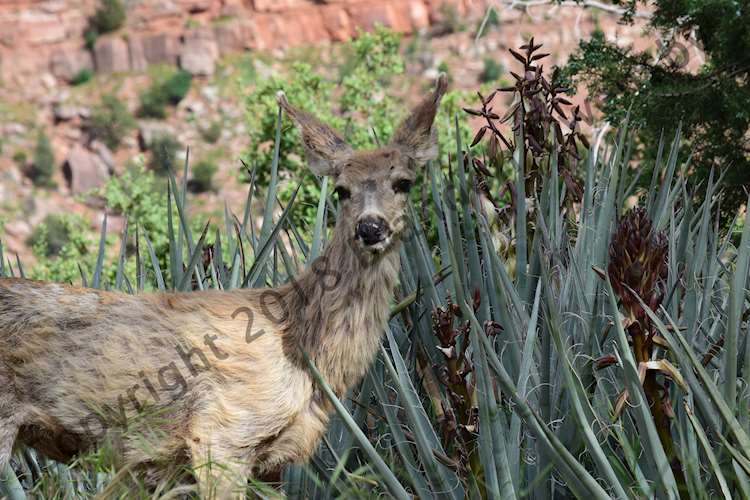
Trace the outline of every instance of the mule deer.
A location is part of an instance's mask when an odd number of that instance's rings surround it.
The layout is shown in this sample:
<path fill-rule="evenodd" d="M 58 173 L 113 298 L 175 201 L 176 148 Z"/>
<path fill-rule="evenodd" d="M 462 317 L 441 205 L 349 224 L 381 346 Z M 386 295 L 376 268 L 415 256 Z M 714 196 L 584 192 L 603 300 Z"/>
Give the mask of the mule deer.
<path fill-rule="evenodd" d="M 300 130 L 312 171 L 333 178 L 341 205 L 332 238 L 320 259 L 292 283 L 277 288 L 130 295 L 19 279 L 0 279 L 0 471 L 7 465 L 14 441 L 29 445 L 52 459 L 65 461 L 87 448 L 109 443 L 126 465 L 137 464 L 158 478 L 162 471 L 181 463 L 192 466 L 202 496 L 225 498 L 243 494 L 248 476 L 309 458 L 324 433 L 332 406 L 311 378 L 301 350 L 306 352 L 339 396 L 362 378 L 376 353 L 389 313 L 389 302 L 399 274 L 399 240 L 404 230 L 408 193 L 420 165 L 437 154 L 433 123 L 437 108 L 448 83 L 442 74 L 433 93 L 425 98 L 401 124 L 386 147 L 355 153 L 341 136 L 309 114 L 291 106 L 281 93 L 277 101 Z M 326 282 L 325 269 L 334 266 L 343 279 Z"/>

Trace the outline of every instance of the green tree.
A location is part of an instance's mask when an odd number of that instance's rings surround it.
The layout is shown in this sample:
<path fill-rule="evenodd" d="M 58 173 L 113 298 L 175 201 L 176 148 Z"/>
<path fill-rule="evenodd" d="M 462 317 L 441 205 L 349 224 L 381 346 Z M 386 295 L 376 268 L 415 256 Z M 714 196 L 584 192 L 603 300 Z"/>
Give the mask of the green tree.
<path fill-rule="evenodd" d="M 55 166 L 55 158 L 49 138 L 44 131 L 40 131 L 37 137 L 31 174 L 31 177 L 35 185 L 42 187 L 53 187 L 55 184 L 52 177 L 53 177 Z"/>
<path fill-rule="evenodd" d="M 658 144 L 660 134 L 670 135 L 678 123 L 682 124 L 683 139 L 692 155 L 692 182 L 703 187 L 712 168 L 718 168 L 725 173 L 725 195 L 723 217 L 730 218 L 746 197 L 743 187 L 750 183 L 750 44 L 750 5 L 747 1 L 721 0 L 655 0 L 649 26 L 661 33 L 667 43 L 664 48 L 641 52 L 621 47 L 607 41 L 602 33 L 597 33 L 589 40 L 583 41 L 562 74 L 589 86 L 589 94 L 604 96 L 599 105 L 608 121 L 619 123 L 629 111 L 631 121 L 640 131 L 640 141 L 646 145 Z M 685 38 L 693 32 L 705 55 L 705 61 L 697 72 L 689 70 Z M 614 1 L 627 9 L 622 21 L 630 22 L 638 4 L 636 0 Z M 644 149 L 645 157 L 651 165 L 657 153 L 653 145 Z"/>
<path fill-rule="evenodd" d="M 101 34 L 115 31 L 124 25 L 126 14 L 124 6 L 121 0 L 102 0 L 94 15 L 90 20 L 90 25 L 97 33 Z"/>
<path fill-rule="evenodd" d="M 135 126 L 135 121 L 123 102 L 113 95 L 104 95 L 99 105 L 94 108 L 88 123 L 87 127 L 89 134 L 92 138 L 101 140 L 111 149 L 117 149 L 123 139 Z"/>

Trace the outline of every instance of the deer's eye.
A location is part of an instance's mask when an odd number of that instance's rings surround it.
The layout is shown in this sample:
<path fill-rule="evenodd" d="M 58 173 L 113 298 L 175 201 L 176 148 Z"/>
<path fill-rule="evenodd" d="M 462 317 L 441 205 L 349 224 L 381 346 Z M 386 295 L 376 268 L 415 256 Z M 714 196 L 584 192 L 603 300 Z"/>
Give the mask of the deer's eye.
<path fill-rule="evenodd" d="M 398 193 L 408 193 L 411 189 L 413 184 L 411 180 L 407 179 L 401 179 L 394 182 L 392 186 L 393 190 Z"/>
<path fill-rule="evenodd" d="M 348 199 L 352 196 L 350 190 L 342 186 L 337 186 L 334 191 L 339 201 L 343 201 Z"/>

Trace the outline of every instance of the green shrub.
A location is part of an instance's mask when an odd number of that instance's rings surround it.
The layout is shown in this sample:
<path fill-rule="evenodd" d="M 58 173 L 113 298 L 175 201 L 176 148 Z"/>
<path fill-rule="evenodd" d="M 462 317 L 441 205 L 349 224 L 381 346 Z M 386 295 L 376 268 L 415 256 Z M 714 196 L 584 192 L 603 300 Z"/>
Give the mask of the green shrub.
<path fill-rule="evenodd" d="M 168 104 L 168 98 L 162 86 L 153 86 L 144 91 L 140 96 L 140 104 L 138 110 L 138 116 L 145 118 L 163 119 L 166 118 L 166 108 Z"/>
<path fill-rule="evenodd" d="M 27 241 L 27 244 L 32 247 L 37 255 L 45 257 L 53 257 L 59 255 L 63 248 L 70 242 L 73 223 L 69 215 L 64 215 L 52 214 L 45 217 L 43 221 L 35 227 L 31 235 Z"/>
<path fill-rule="evenodd" d="M 93 52 L 94 50 L 96 41 L 98 37 L 97 31 L 93 27 L 88 27 L 83 34 L 84 41 L 84 45 L 86 49 Z"/>
<path fill-rule="evenodd" d="M 32 247 L 34 253 L 37 258 L 37 263 L 32 270 L 31 277 L 35 279 L 67 283 L 72 282 L 80 282 L 81 276 L 81 270 L 87 271 L 93 267 L 96 255 L 96 249 L 94 240 L 86 222 L 81 216 L 72 214 L 48 215 L 34 230 L 28 242 Z"/>
<path fill-rule="evenodd" d="M 106 95 L 102 97 L 100 104 L 93 109 L 87 125 L 88 132 L 92 139 L 99 139 L 111 149 L 114 150 L 118 148 L 122 140 L 135 126 L 135 121 L 123 102 L 113 95 Z"/>
<path fill-rule="evenodd" d="M 491 57 L 487 57 L 484 59 L 482 72 L 480 73 L 479 78 L 480 82 L 484 83 L 488 83 L 497 82 L 500 78 L 504 70 L 503 65 Z"/>
<path fill-rule="evenodd" d="M 122 0 L 101 0 L 98 8 L 90 20 L 90 26 L 96 33 L 101 34 L 108 33 L 116 30 L 123 26 L 126 18 L 126 13 Z"/>
<path fill-rule="evenodd" d="M 209 160 L 201 160 L 192 167 L 192 177 L 190 183 L 191 190 L 195 192 L 200 193 L 214 190 L 213 177 L 218 169 L 215 163 Z"/>
<path fill-rule="evenodd" d="M 43 130 L 40 130 L 37 136 L 37 140 L 35 148 L 32 168 L 31 172 L 31 177 L 35 185 L 42 187 L 53 187 L 55 184 L 53 180 L 53 176 L 55 168 L 55 158 L 49 138 Z"/>
<path fill-rule="evenodd" d="M 151 156 L 148 165 L 153 172 L 159 175 L 166 175 L 170 169 L 175 172 L 176 158 L 181 146 L 175 137 L 169 134 L 164 134 L 154 138 L 148 146 Z"/>
<path fill-rule="evenodd" d="M 70 83 L 74 86 L 80 85 L 89 81 L 93 76 L 93 70 L 89 68 L 83 68 L 73 76 Z"/>
<path fill-rule="evenodd" d="M 187 94 L 190 88 L 192 81 L 192 75 L 188 72 L 183 70 L 179 70 L 171 76 L 162 84 L 168 101 L 173 105 L 178 104 Z"/>
<path fill-rule="evenodd" d="M 27 166 L 28 159 L 27 155 L 25 151 L 20 150 L 15 152 L 12 158 L 16 164 L 21 170 L 25 170 Z"/>
<path fill-rule="evenodd" d="M 465 31 L 467 27 L 456 6 L 450 3 L 444 2 L 438 7 L 439 17 L 440 17 L 438 27 L 442 33 L 448 34 Z"/>
<path fill-rule="evenodd" d="M 168 105 L 176 105 L 183 99 L 189 90 L 192 80 L 192 75 L 185 71 L 181 70 L 174 73 L 165 79 L 159 79 L 154 81 L 151 86 L 140 95 L 140 104 L 138 113 L 140 117 L 159 119 L 165 119 L 167 113 L 166 109 Z"/>
<path fill-rule="evenodd" d="M 223 129 L 222 121 L 221 123 L 219 120 L 213 122 L 206 128 L 201 128 L 200 133 L 202 137 L 207 143 L 211 144 L 215 144 L 221 137 Z"/>

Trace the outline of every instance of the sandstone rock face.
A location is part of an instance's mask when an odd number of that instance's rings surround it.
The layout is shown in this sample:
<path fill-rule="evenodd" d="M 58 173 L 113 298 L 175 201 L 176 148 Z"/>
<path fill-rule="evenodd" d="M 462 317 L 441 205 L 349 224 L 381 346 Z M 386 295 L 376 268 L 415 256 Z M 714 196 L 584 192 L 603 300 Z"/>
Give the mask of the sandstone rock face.
<path fill-rule="evenodd" d="M 141 41 L 143 54 L 147 64 L 155 64 L 160 63 L 175 64 L 179 54 L 179 45 L 176 37 L 167 33 L 163 33 L 144 37 Z"/>
<path fill-rule="evenodd" d="M 96 41 L 94 50 L 97 70 L 104 73 L 121 72 L 130 70 L 130 61 L 128 47 L 126 43 L 123 39 L 116 36 L 100 38 Z"/>
<path fill-rule="evenodd" d="M 75 145 L 71 150 L 63 166 L 63 173 L 67 183 L 73 194 L 84 194 L 103 185 L 109 177 L 109 169 L 103 160 L 96 154 L 79 145 Z"/>
<path fill-rule="evenodd" d="M 59 50 L 52 55 L 51 64 L 51 73 L 56 77 L 66 81 L 70 82 L 76 74 L 85 69 L 94 69 L 92 55 L 86 50 L 81 49 L 74 51 L 69 51 Z"/>
<path fill-rule="evenodd" d="M 192 31 L 186 34 L 179 59 L 181 68 L 196 76 L 207 76 L 213 74 L 215 67 L 215 62 L 219 55 L 219 49 L 211 30 L 200 29 Z"/>
<path fill-rule="evenodd" d="M 424 28 L 444 17 L 443 4 L 449 5 L 458 15 L 466 15 L 469 11 L 482 12 L 490 0 L 141 0 L 125 2 L 127 18 L 125 26 L 118 32 L 100 38 L 96 43 L 93 56 L 83 48 L 83 34 L 97 5 L 96 0 L 0 0 L 0 82 L 27 84 L 49 74 L 67 82 L 81 69 L 94 67 L 101 72 L 144 71 L 150 63 L 180 64 L 194 75 L 212 74 L 217 55 L 249 49 L 267 50 L 327 41 L 343 41 L 353 36 L 358 28 L 371 30 L 378 22 L 404 34 Z M 210 36 L 192 36 L 200 25 Z"/>

